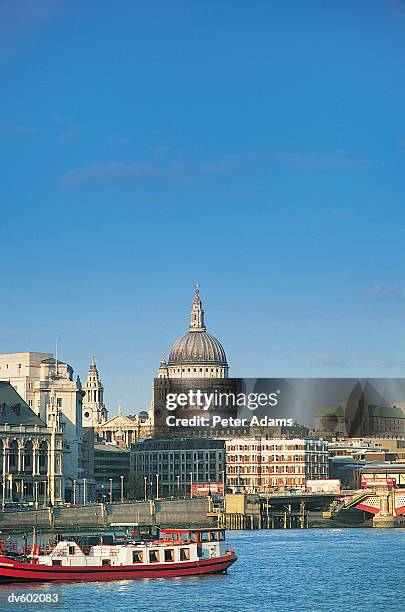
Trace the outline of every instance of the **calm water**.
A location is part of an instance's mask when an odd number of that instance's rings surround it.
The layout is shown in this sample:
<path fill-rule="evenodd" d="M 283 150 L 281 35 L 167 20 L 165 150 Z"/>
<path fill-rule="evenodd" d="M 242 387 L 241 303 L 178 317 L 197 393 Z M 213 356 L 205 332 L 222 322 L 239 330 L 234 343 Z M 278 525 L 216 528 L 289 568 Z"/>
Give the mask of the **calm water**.
<path fill-rule="evenodd" d="M 228 532 L 228 538 L 235 546 L 239 559 L 226 575 L 194 578 L 160 579 L 126 582 L 27 586 L 30 591 L 57 592 L 62 600 L 58 606 L 8 606 L 6 597 L 13 591 L 21 593 L 20 586 L 4 585 L 0 587 L 0 610 L 74 610 L 155 612 L 159 611 L 182 612 L 195 609 L 200 612 L 227 611 L 232 612 L 261 611 L 339 611 L 396 612 L 405 611 L 405 530 L 340 529 L 332 530 L 309 529 L 242 532 Z"/>

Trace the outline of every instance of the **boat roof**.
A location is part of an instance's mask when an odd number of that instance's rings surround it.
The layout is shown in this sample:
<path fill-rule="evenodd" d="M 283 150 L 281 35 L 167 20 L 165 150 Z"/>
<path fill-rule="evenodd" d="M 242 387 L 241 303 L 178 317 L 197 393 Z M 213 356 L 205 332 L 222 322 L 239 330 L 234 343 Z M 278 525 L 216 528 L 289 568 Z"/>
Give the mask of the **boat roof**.
<path fill-rule="evenodd" d="M 224 531 L 224 528 L 214 527 L 210 528 L 205 528 L 175 529 L 166 529 L 162 528 L 159 530 L 163 533 L 182 533 L 199 532 L 197 533 L 206 532 L 213 532 Z"/>

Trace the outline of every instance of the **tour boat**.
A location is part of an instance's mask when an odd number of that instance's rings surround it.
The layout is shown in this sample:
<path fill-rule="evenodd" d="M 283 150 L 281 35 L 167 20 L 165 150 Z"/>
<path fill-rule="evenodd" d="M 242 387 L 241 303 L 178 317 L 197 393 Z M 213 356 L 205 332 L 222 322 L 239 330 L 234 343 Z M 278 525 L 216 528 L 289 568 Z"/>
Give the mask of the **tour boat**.
<path fill-rule="evenodd" d="M 160 529 L 160 539 L 154 541 L 107 545 L 102 542 L 85 550 L 72 540 L 60 541 L 51 551 L 41 551 L 38 545 L 33 545 L 30 554 L 25 557 L 3 551 L 0 556 L 0 582 L 97 581 L 122 580 L 187 576 L 207 574 L 224 573 L 237 559 L 232 547 L 228 547 L 225 541 L 225 530 L 218 528 L 205 529 Z"/>

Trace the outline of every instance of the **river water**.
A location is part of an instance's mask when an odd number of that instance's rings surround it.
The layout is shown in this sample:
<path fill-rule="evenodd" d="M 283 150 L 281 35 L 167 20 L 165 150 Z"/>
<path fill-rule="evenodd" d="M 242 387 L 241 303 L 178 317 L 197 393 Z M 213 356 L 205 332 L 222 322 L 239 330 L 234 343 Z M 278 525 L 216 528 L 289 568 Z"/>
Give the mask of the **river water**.
<path fill-rule="evenodd" d="M 309 529 L 305 530 L 283 530 L 228 532 L 228 541 L 233 543 L 239 558 L 226 575 L 169 579 L 154 579 L 105 583 L 89 583 L 33 585 L 0 585 L 0 610 L 48 610 L 127 612 L 186 612 L 196 610 L 200 612 L 300 611 L 325 611 L 403 612 L 405 608 L 405 530 L 349 529 Z M 19 594 L 24 592 L 58 594 L 59 605 L 35 605 L 8 604 L 8 598 L 12 592 Z"/>

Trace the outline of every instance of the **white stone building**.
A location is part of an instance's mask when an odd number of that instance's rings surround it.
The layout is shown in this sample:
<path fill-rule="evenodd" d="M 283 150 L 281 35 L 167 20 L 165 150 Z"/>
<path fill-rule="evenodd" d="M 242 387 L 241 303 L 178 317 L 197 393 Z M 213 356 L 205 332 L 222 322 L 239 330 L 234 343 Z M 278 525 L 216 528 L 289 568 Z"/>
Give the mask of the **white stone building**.
<path fill-rule="evenodd" d="M 149 437 L 152 433 L 151 424 L 146 411 L 136 415 L 126 415 L 122 414 L 122 409 L 118 406 L 118 414 L 95 428 L 98 438 L 106 443 L 129 448 L 140 439 Z"/>
<path fill-rule="evenodd" d="M 196 428 L 185 433 L 167 429 L 166 421 L 165 398 L 169 392 L 183 392 L 190 388 L 199 387 L 203 392 L 222 391 L 229 391 L 233 384 L 228 377 L 229 369 L 225 352 L 223 346 L 214 336 L 207 332 L 204 317 L 204 312 L 199 294 L 199 283 L 196 283 L 194 299 L 190 316 L 189 330 L 175 342 L 170 351 L 168 361 L 162 356 L 161 363 L 152 387 L 152 400 L 149 411 L 149 418 L 153 434 L 160 436 L 199 434 Z"/>
<path fill-rule="evenodd" d="M 107 416 L 108 412 L 104 403 L 104 388 L 95 361 L 93 353 L 87 379 L 83 385 L 83 390 L 85 394 L 83 400 L 83 428 L 91 427 L 95 428 L 101 425 L 107 421 Z"/>
<path fill-rule="evenodd" d="M 72 497 L 75 484 L 79 485 L 85 476 L 83 468 L 83 460 L 82 403 L 84 394 L 79 377 L 73 380 L 73 368 L 68 364 L 58 361 L 49 353 L 24 352 L 24 353 L 0 354 L 0 380 L 9 382 L 33 410 L 48 427 L 61 428 L 63 435 L 63 471 L 65 498 L 69 501 Z"/>
<path fill-rule="evenodd" d="M 196 283 L 194 299 L 190 316 L 190 323 L 188 332 L 179 338 L 172 346 L 167 364 L 163 354 L 158 373 L 158 378 L 188 379 L 227 378 L 229 370 L 225 352 L 221 343 L 212 335 L 207 332 L 204 319 L 204 312 L 199 294 L 199 283 Z"/>
<path fill-rule="evenodd" d="M 62 451 L 63 441 L 62 434 L 56 419 L 49 428 L 32 410 L 9 382 L 0 382 L 0 468 L 1 480 L 0 493 L 2 509 L 9 503 L 17 502 L 22 503 L 33 502 L 36 507 L 50 504 L 54 505 L 64 500 L 64 485 L 62 473 Z"/>

